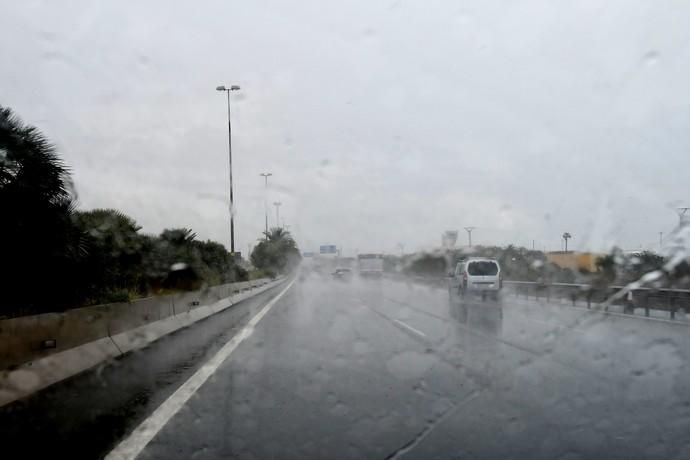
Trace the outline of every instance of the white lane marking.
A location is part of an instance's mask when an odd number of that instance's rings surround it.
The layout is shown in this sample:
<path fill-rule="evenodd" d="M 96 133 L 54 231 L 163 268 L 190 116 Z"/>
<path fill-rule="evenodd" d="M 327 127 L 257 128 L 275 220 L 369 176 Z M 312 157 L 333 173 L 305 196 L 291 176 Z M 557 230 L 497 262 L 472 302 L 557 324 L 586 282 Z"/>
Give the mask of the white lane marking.
<path fill-rule="evenodd" d="M 197 371 L 127 437 L 122 441 L 106 456 L 106 460 L 116 460 L 135 459 L 147 445 L 175 415 L 209 378 L 247 337 L 251 335 L 254 328 L 293 284 L 294 279 L 291 283 L 266 304 L 249 322 L 246 326 L 220 349 L 211 359 L 201 366 Z"/>
<path fill-rule="evenodd" d="M 525 317 L 522 319 L 526 319 L 528 321 L 539 323 L 547 326 L 552 327 L 559 329 L 565 329 L 582 334 L 588 332 L 582 329 L 570 326 L 565 325 L 561 325 L 556 323 L 545 321 L 534 318 L 529 318 Z"/>
<path fill-rule="evenodd" d="M 399 319 L 394 319 L 393 321 L 401 326 L 414 333 L 422 337 L 426 337 L 427 336 L 423 332 L 418 330 L 402 321 L 398 320 Z"/>

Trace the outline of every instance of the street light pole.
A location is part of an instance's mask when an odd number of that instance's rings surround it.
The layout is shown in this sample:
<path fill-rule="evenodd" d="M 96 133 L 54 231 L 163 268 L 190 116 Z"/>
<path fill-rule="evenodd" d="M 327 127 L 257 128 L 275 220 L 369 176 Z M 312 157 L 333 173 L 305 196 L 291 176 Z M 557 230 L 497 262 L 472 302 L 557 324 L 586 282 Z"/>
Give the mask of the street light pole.
<path fill-rule="evenodd" d="M 278 228 L 280 227 L 279 212 L 279 207 L 280 207 L 282 203 L 280 202 L 275 202 L 273 203 L 276 208 L 276 227 Z"/>
<path fill-rule="evenodd" d="M 268 172 L 269 173 L 261 173 L 260 176 L 264 177 L 265 181 L 265 198 L 264 202 L 265 212 L 265 233 L 267 236 L 268 232 L 268 208 L 267 199 L 268 189 L 267 191 L 268 183 L 268 177 L 272 176 L 272 173 Z"/>
<path fill-rule="evenodd" d="M 231 244 L 231 253 L 234 257 L 235 250 L 234 217 L 233 181 L 232 178 L 232 155 L 231 132 L 230 92 L 240 90 L 239 85 L 231 85 L 229 89 L 224 86 L 218 86 L 215 90 L 226 92 L 227 96 L 228 131 L 228 149 L 229 171 L 230 199 L 230 222 Z"/>
<path fill-rule="evenodd" d="M 568 250 L 568 240 L 573 237 L 571 235 L 569 232 L 565 232 L 562 236 L 564 243 L 565 247 L 565 251 L 567 254 Z"/>
<path fill-rule="evenodd" d="M 472 231 L 477 227 L 464 227 L 468 234 L 468 240 L 470 249 L 472 246 Z"/>

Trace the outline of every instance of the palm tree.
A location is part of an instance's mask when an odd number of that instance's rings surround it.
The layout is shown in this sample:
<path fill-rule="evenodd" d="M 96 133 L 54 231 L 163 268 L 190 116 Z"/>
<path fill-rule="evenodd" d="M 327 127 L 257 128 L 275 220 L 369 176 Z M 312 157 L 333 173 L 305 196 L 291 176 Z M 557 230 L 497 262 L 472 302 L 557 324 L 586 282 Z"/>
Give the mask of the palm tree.
<path fill-rule="evenodd" d="M 565 243 L 565 252 L 568 252 L 568 240 L 572 238 L 571 234 L 567 232 L 563 233 L 562 237 Z"/>
<path fill-rule="evenodd" d="M 279 227 L 272 227 L 268 232 L 264 232 L 267 241 L 274 242 L 280 242 L 284 240 L 292 241 L 292 237 L 289 232 L 283 228 Z"/>
<path fill-rule="evenodd" d="M 62 161 L 58 158 L 55 147 L 49 141 L 37 128 L 24 124 L 18 116 L 9 108 L 0 106 L 0 188 L 3 198 L 10 194 L 23 194 L 16 197 L 27 199 L 39 199 L 50 204 L 61 204 L 66 201 L 71 201 L 73 197 L 73 189 L 68 170 Z"/>
<path fill-rule="evenodd" d="M 83 251 L 83 257 L 79 265 L 79 279 L 89 288 L 83 293 L 92 299 L 95 294 L 114 289 L 124 289 L 137 284 L 141 273 L 142 248 L 143 238 L 137 233 L 141 228 L 132 218 L 117 210 L 111 209 L 95 209 L 88 211 L 75 211 L 73 218 L 75 225 L 81 233 L 84 242 Z"/>
<path fill-rule="evenodd" d="M 273 227 L 269 231 L 264 233 L 266 238 L 262 240 L 255 246 L 250 258 L 253 265 L 257 268 L 267 270 L 271 272 L 281 272 L 289 270 L 297 264 L 299 260 L 299 250 L 295 241 L 292 237 L 289 231 L 279 227 Z"/>
<path fill-rule="evenodd" d="M 179 247 L 190 245 L 195 240 L 197 235 L 193 230 L 186 228 L 174 228 L 172 229 L 164 229 L 160 236 L 161 240 L 162 240 L 174 246 L 181 246 Z"/>
<path fill-rule="evenodd" d="M 24 124 L 10 108 L 0 106 L 0 208 L 4 217 L 0 229 L 0 241 L 3 245 L 3 264 L 11 269 L 5 271 L 2 281 L 7 288 L 3 293 L 2 300 L 11 304 L 20 301 L 24 305 L 30 304 L 43 305 L 47 300 L 51 304 L 63 300 L 74 285 L 73 278 L 69 273 L 69 267 L 79 255 L 79 234 L 72 223 L 72 217 L 75 197 L 68 169 L 58 156 L 54 145 L 35 127 Z M 41 289 L 36 289 L 36 283 L 41 283 Z"/>

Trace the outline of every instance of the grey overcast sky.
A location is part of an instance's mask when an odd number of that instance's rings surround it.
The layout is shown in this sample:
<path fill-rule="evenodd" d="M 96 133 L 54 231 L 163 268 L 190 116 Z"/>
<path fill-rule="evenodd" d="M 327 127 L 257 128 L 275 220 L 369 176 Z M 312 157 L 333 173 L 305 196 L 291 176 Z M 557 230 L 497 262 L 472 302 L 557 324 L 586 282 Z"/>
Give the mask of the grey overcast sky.
<path fill-rule="evenodd" d="M 678 222 L 673 207 L 690 201 L 690 3 L 683 1 L 584 0 L 571 2 L 525 0 L 519 1 L 304 0 L 286 1 L 5 1 L 0 18 L 1 41 L 0 104 L 9 106 L 53 139 L 73 172 L 81 208 L 115 207 L 134 217 L 148 233 L 179 225 L 229 245 L 226 110 L 224 95 L 215 91 L 217 84 L 239 84 L 243 90 L 232 95 L 237 248 L 243 252 L 263 231 L 265 196 L 260 172 L 272 171 L 268 202 L 282 201 L 280 213 L 305 251 L 330 242 L 343 247 L 345 254 L 367 251 L 393 252 L 400 241 L 408 251 L 439 246 L 442 231 L 476 225 L 474 241 L 485 244 L 516 244 L 558 250 L 560 234 L 569 230 L 575 248 L 600 250 L 615 244 L 628 248 L 653 245 Z M 270 223 L 275 223 L 275 208 L 270 206 Z"/>

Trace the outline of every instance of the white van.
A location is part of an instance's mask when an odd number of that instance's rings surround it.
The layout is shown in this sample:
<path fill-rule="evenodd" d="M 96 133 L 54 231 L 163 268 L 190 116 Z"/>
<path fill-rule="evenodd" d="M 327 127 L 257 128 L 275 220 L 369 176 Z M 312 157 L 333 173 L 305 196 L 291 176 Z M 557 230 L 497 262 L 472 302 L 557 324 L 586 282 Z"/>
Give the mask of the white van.
<path fill-rule="evenodd" d="M 470 294 L 480 295 L 484 298 L 490 295 L 493 299 L 497 299 L 502 288 L 502 278 L 500 265 L 496 259 L 488 258 L 470 258 L 461 261 L 456 265 L 455 270 L 451 275 L 449 290 L 449 295 L 457 294 L 463 297 Z"/>

